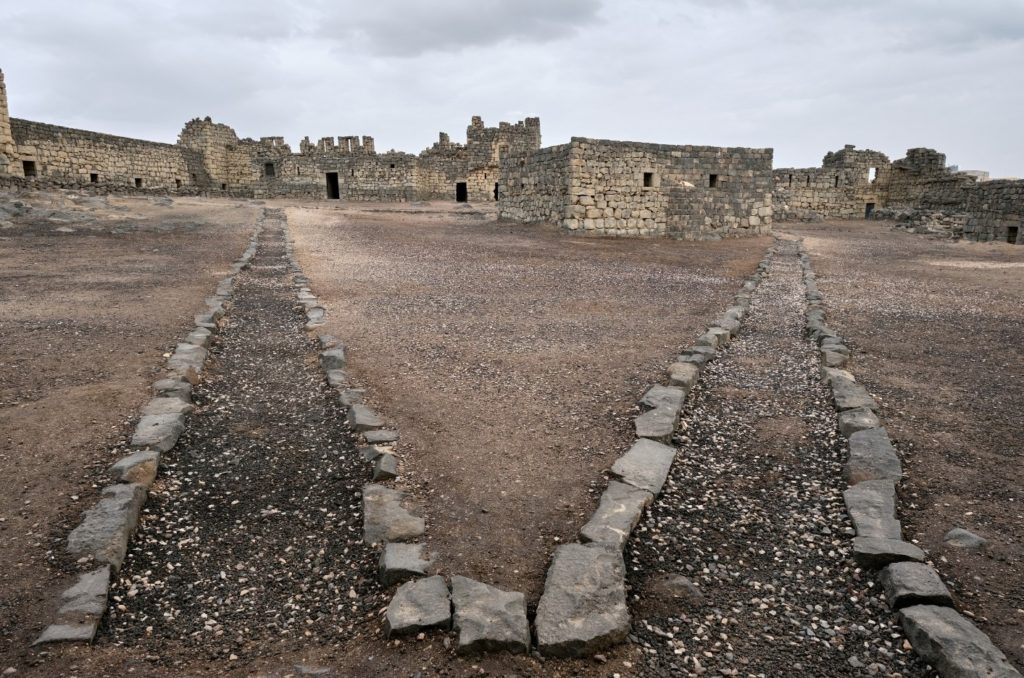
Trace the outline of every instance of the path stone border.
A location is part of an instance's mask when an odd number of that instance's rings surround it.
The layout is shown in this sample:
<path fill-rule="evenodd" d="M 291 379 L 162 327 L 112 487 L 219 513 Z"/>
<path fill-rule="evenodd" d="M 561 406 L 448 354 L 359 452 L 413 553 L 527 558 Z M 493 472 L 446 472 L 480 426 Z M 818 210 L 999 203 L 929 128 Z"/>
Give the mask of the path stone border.
<path fill-rule="evenodd" d="M 844 502 L 857 532 L 853 540 L 853 556 L 858 565 L 878 571 L 886 600 L 892 610 L 899 613 L 904 631 L 917 654 L 947 678 L 977 677 L 1022 678 L 1020 674 L 985 634 L 955 609 L 955 603 L 938 574 L 927 561 L 927 554 L 915 545 L 902 540 L 901 525 L 897 517 L 898 498 L 895 490 L 903 476 L 901 462 L 878 415 L 878 403 L 847 369 L 852 354 L 842 337 L 826 324 L 823 302 L 811 261 L 801 240 L 797 241 L 805 288 L 807 334 L 815 342 L 820 354 L 822 380 L 830 386 L 839 420 L 838 428 L 849 444 L 849 458 L 843 472 L 849 488 L 844 492 Z"/>
<path fill-rule="evenodd" d="M 736 337 L 748 312 L 753 293 L 766 275 L 775 251 L 773 246 L 760 262 L 755 273 L 745 280 L 732 303 L 696 341 L 694 345 L 682 351 L 667 371 L 667 384 L 651 385 L 639 400 L 641 411 L 634 419 L 636 441 L 609 469 L 610 480 L 595 512 L 581 530 L 578 543 L 560 545 L 555 551 L 537 610 L 535 624 L 538 650 L 543 655 L 555 657 L 585 657 L 625 641 L 630 631 L 630 618 L 626 601 L 624 547 L 646 508 L 658 497 L 678 450 L 670 444 L 687 399 L 698 382 L 705 366 Z"/>
<path fill-rule="evenodd" d="M 199 382 L 208 356 L 207 349 L 229 307 L 233 289 L 234 275 L 247 268 L 257 248 L 265 213 L 257 225 L 242 256 L 231 265 L 231 274 L 219 281 L 213 296 L 205 299 L 205 309 L 194 316 L 195 326 L 167 359 L 165 372 L 152 386 L 154 396 L 143 408 L 130 442 L 131 452 L 112 465 L 108 472 L 111 483 L 102 489 L 99 501 L 84 513 L 83 521 L 68 534 L 66 550 L 86 570 L 78 574 L 76 582 L 61 594 L 59 607 L 53 621 L 34 642 L 32 646 L 58 642 L 92 642 L 107 608 L 110 583 L 123 563 L 149 489 L 156 478 L 161 456 L 173 448 L 186 426 L 188 414 L 193 410 L 191 398 L 192 387 Z"/>
<path fill-rule="evenodd" d="M 561 545 L 556 549 L 534 620 L 536 647 L 541 654 L 558 657 L 586 656 L 626 640 L 630 627 L 625 588 L 624 546 L 643 513 L 663 487 L 677 449 L 669 445 L 687 397 L 697 383 L 705 365 L 736 336 L 747 313 L 753 293 L 766 273 L 775 248 L 771 248 L 723 314 L 668 367 L 667 384 L 652 385 L 640 400 L 642 411 L 636 418 L 637 441 L 609 470 L 613 477 L 590 521 L 581 530 L 579 543 Z M 327 313 L 295 258 L 292 239 L 286 238 L 286 253 L 296 289 L 296 300 L 306 309 L 306 329 L 317 337 L 321 349 L 319 361 L 328 382 L 347 411 L 347 425 L 362 439 L 361 456 L 371 465 L 373 482 L 363 487 L 364 542 L 383 544 L 377 575 L 384 586 L 399 585 L 386 611 L 384 629 L 389 638 L 436 628 L 459 631 L 458 652 L 465 654 L 504 650 L 520 654 L 530 651 L 529 622 L 523 593 L 505 591 L 454 574 L 448 582 L 438 571 L 417 540 L 425 533 L 424 521 L 413 513 L 411 500 L 403 492 L 377 483 L 399 478 L 399 462 L 394 449 L 400 438 L 398 431 L 386 429 L 384 419 L 363 402 L 363 389 L 353 386 L 346 372 L 346 350 L 340 339 L 320 332 Z"/>

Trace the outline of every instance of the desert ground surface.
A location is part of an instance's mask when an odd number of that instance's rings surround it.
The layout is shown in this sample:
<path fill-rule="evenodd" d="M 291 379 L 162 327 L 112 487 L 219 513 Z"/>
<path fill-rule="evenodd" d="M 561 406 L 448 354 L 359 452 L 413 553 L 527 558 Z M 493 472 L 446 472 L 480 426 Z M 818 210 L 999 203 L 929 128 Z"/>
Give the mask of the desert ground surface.
<path fill-rule="evenodd" d="M 427 500 L 428 541 L 450 571 L 539 598 L 548 557 L 557 543 L 572 541 L 594 506 L 604 483 L 601 474 L 633 441 L 631 414 L 647 385 L 659 381 L 676 353 L 698 336 L 753 270 L 770 241 L 766 238 L 706 243 L 568 238 L 546 227 L 495 224 L 487 213 L 467 207 L 441 210 L 419 207 L 398 210 L 373 207 L 364 210 L 290 209 L 289 222 L 300 263 L 329 310 L 326 331 L 346 339 L 350 368 L 379 411 L 393 418 L 403 434 L 400 448 L 412 493 Z"/>
<path fill-rule="evenodd" d="M 637 398 L 725 307 L 773 241 L 767 238 L 699 243 L 569 238 L 548 227 L 501 224 L 487 207 L 434 203 L 394 205 L 269 202 L 287 214 L 288 232 L 265 232 L 252 269 L 237 276 L 234 303 L 211 349 L 211 366 L 194 394 L 197 410 L 156 484 L 94 646 L 28 647 L 45 625 L 72 566 L 61 549 L 68 533 L 101 487 L 167 354 L 245 245 L 265 206 L 252 200 L 69 197 L 22 197 L 29 207 L 0 218 L 0 330 L 5 347 L 0 372 L 1 548 L 12 556 L 0 576 L 0 669 L 41 676 L 301 675 L 319 666 L 339 676 L 573 676 L 776 675 L 791 669 L 834 675 L 932 675 L 910 654 L 876 589 L 847 563 L 839 471 L 844 451 L 827 398 L 816 379 L 813 346 L 801 338 L 802 293 L 792 245 L 755 298 L 749 332 L 695 391 L 676 442 L 684 450 L 661 503 L 646 516 L 627 555 L 633 641 L 588 660 L 547 660 L 534 656 L 457 657 L 450 632 L 385 641 L 380 617 L 391 596 L 375 580 L 375 553 L 360 541 L 359 488 L 368 478 L 336 397 L 325 385 L 280 255 L 287 236 L 327 313 L 325 331 L 345 341 L 350 374 L 374 408 L 399 430 L 400 485 L 418 499 L 438 569 L 525 593 L 534 609 L 554 547 L 574 540 L 605 486 L 607 468 L 630 445 Z M 1024 248 L 934 241 L 870 222 L 780 226 L 805 240 L 831 320 L 856 351 L 851 369 L 877 396 L 906 466 L 902 515 L 910 537 L 932 552 L 960 602 L 1010 657 L 1020 662 L 1021 451 L 1010 417 L 1022 391 L 1020 284 L 1024 275 Z M 979 553 L 950 550 L 941 541 L 949 527 L 966 527 L 990 539 Z M 674 572 L 691 577 L 704 593 L 701 602 L 675 600 L 669 585 Z M 751 600 L 749 586 L 783 581 L 781 592 Z"/>
<path fill-rule="evenodd" d="M 4 197 L 0 234 L 0 435 L 0 465 L 4 478 L 0 501 L 0 549 L 6 562 L 0 573 L 0 652 L 5 665 L 19 665 L 27 646 L 52 612 L 53 601 L 64 581 L 55 557 L 84 507 L 92 504 L 112 458 L 108 448 L 131 431 L 127 426 L 150 395 L 150 383 L 164 356 L 193 324 L 193 315 L 245 245 L 253 227 L 256 209 L 233 202 L 151 199 L 28 194 Z"/>
<path fill-rule="evenodd" d="M 1024 398 L 1024 308 L 1020 302 L 1024 282 L 1024 248 L 1003 243 L 954 242 L 894 231 L 880 222 L 828 222 L 812 225 L 785 224 L 780 229 L 802 237 L 813 261 L 831 325 L 849 341 L 854 353 L 850 369 L 882 403 L 881 417 L 902 456 L 906 476 L 901 488 L 901 510 L 906 532 L 932 555 L 941 574 L 953 583 L 958 602 L 1018 666 L 1024 664 L 1024 438 L 1020 433 L 1019 410 Z M 944 546 L 943 536 L 953 527 L 965 528 L 989 540 L 984 549 L 973 551 Z"/>

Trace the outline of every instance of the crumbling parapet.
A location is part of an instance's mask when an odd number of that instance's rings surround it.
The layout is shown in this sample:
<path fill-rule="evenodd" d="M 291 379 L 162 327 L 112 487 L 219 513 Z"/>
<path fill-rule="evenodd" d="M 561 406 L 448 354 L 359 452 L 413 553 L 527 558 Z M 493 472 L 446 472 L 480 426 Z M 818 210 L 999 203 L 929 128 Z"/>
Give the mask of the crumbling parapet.
<path fill-rule="evenodd" d="M 5 174 L 9 173 L 9 165 L 14 161 L 16 154 L 15 145 L 11 129 L 7 95 L 3 72 L 0 69 L 0 174 Z"/>

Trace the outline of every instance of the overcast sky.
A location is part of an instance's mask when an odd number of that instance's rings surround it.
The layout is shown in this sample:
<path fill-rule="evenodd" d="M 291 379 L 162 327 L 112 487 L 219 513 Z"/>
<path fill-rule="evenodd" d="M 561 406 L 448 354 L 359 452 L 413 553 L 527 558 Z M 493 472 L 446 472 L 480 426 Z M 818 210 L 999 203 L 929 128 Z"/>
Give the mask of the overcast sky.
<path fill-rule="evenodd" d="M 284 136 L 296 151 L 300 138 L 359 134 L 375 137 L 378 151 L 394 148 L 415 153 L 432 144 L 441 129 L 462 142 L 471 115 L 481 115 L 488 125 L 539 115 L 544 145 L 562 143 L 575 136 L 681 144 L 774 147 L 776 167 L 819 165 L 824 153 L 850 143 L 883 151 L 895 160 L 916 145 L 937 148 L 962 169 L 987 169 L 997 176 L 1024 174 L 1024 0 L 420 0 L 88 0 L 4 0 L 0 5 L 0 68 L 5 71 L 12 116 L 172 143 L 186 120 L 207 115 L 234 127 L 240 136 Z"/>

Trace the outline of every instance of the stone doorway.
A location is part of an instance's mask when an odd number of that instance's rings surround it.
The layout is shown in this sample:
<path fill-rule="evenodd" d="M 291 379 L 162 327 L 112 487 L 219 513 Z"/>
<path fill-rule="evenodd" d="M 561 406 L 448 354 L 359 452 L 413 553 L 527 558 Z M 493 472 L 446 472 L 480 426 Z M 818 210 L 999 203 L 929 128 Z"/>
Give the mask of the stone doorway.
<path fill-rule="evenodd" d="M 336 200 L 340 199 L 340 189 L 339 176 L 337 172 L 326 172 L 327 194 L 328 199 Z"/>
<path fill-rule="evenodd" d="M 865 219 L 870 219 L 873 212 L 875 208 L 875 203 L 866 203 L 865 210 Z"/>
<path fill-rule="evenodd" d="M 499 190 L 500 184 L 495 182 L 494 187 L 494 200 L 497 201 L 499 200 Z"/>
<path fill-rule="evenodd" d="M 456 190 L 456 202 L 468 202 L 468 190 L 466 182 L 457 182 L 455 186 Z"/>
<path fill-rule="evenodd" d="M 1007 242 L 1011 244 L 1017 244 L 1018 240 L 1019 228 L 1018 226 L 1009 226 L 1007 229 Z"/>
<path fill-rule="evenodd" d="M 23 168 L 23 173 L 24 177 L 29 178 L 36 177 L 37 175 L 36 163 L 33 161 L 29 161 L 27 160 L 22 162 Z"/>

